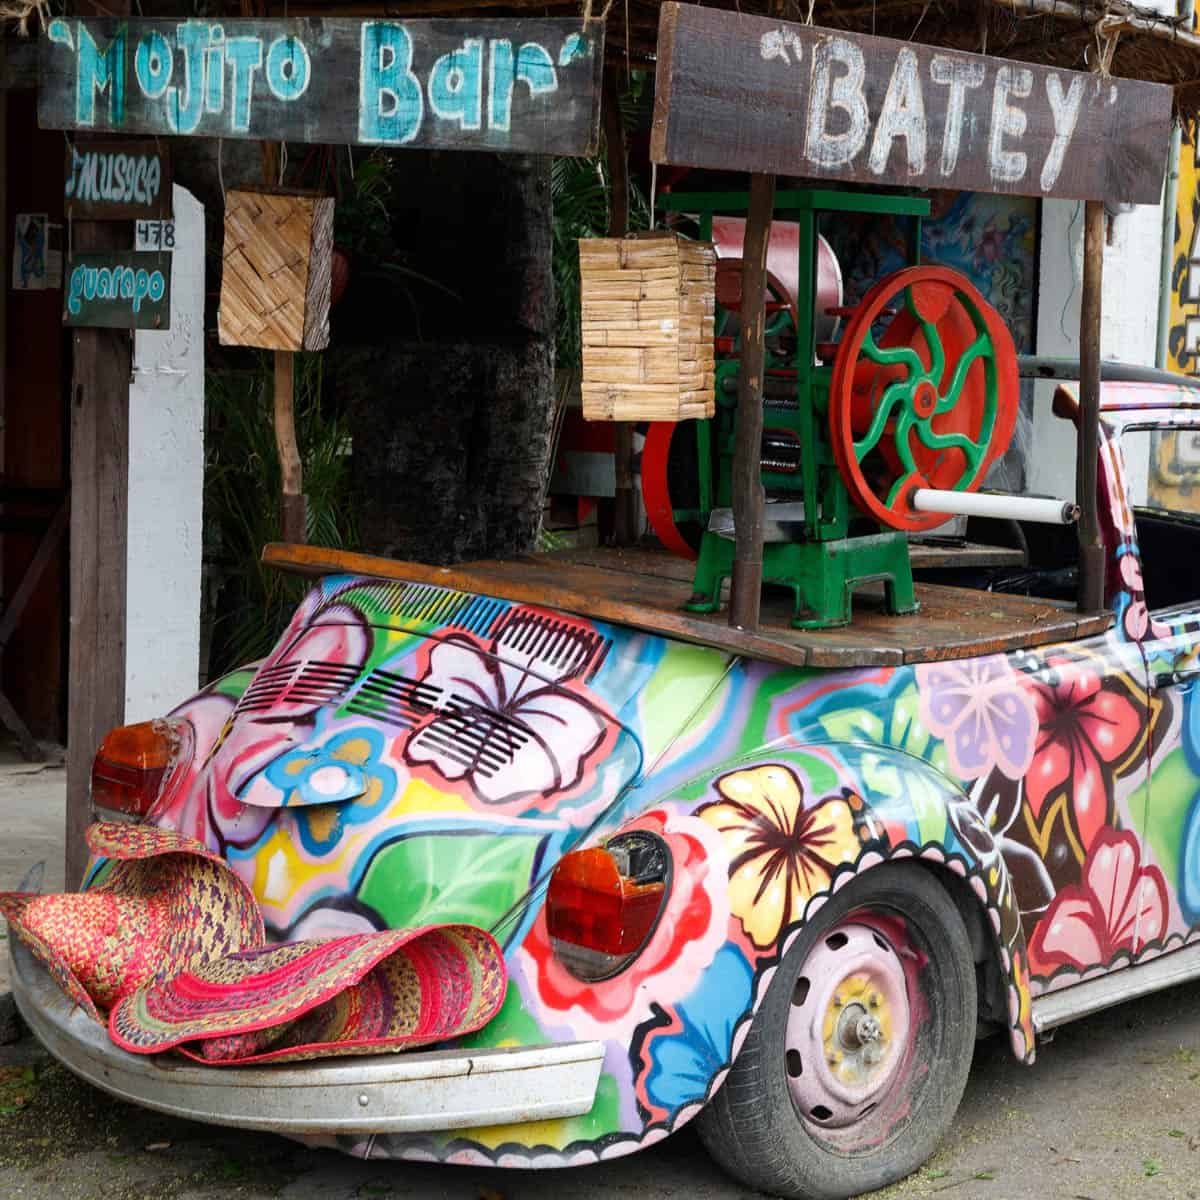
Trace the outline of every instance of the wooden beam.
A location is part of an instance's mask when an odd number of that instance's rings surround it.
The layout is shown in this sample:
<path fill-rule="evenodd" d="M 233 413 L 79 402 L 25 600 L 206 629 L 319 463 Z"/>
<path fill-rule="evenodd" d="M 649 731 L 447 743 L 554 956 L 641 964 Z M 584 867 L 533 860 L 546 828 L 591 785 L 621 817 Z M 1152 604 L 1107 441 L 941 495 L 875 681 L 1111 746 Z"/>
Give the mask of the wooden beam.
<path fill-rule="evenodd" d="M 302 464 L 297 442 L 294 420 L 294 354 L 289 351 L 276 351 L 274 377 L 274 426 L 281 471 L 281 524 L 284 541 L 301 544 L 306 541 L 306 505 L 303 490 Z"/>
<path fill-rule="evenodd" d="M 1078 526 L 1079 554 L 1078 605 L 1083 612 L 1099 611 L 1103 606 L 1105 591 L 1105 554 L 1099 520 L 1097 495 L 1101 369 L 1101 327 L 1103 264 L 1105 237 L 1105 211 L 1102 201 L 1090 201 L 1085 204 L 1084 253 L 1080 324 L 1080 420 L 1077 443 L 1077 501 L 1080 511 Z"/>
<path fill-rule="evenodd" d="M 761 477 L 761 448 L 763 424 L 763 389 L 765 346 L 766 263 L 775 191 L 775 176 L 758 174 L 751 176 L 749 203 L 743 251 L 741 303 L 742 354 L 739 377 L 732 502 L 736 538 L 731 587 L 729 622 L 734 627 L 752 630 L 758 628 L 761 603 L 764 488 Z"/>
<path fill-rule="evenodd" d="M 608 236 L 612 238 L 623 237 L 629 232 L 629 196 L 627 151 L 619 103 L 619 86 L 616 69 L 610 65 L 605 73 L 602 101 L 602 113 L 610 191 L 610 216 Z M 617 422 L 614 426 L 615 492 L 614 507 L 614 543 L 619 546 L 630 546 L 637 540 L 636 519 L 636 502 L 633 483 L 633 423 Z"/>
<path fill-rule="evenodd" d="M 71 511 L 70 534 L 70 618 L 65 879 L 69 889 L 80 884 L 88 855 L 83 835 L 91 820 L 90 774 L 95 750 L 105 733 L 124 722 L 125 701 L 128 462 L 128 393 L 131 370 L 131 339 L 128 330 L 78 328 L 74 331 L 70 427 Z M 131 241 L 132 226 L 103 222 L 77 222 L 72 236 L 76 250 L 118 250 Z"/>
<path fill-rule="evenodd" d="M 1161 17 L 1124 5 L 1109 3 L 1103 6 L 1073 3 L 1068 0 L 992 0 L 997 5 L 1031 17 L 1047 16 L 1064 23 L 1073 22 L 1096 26 L 1096 31 L 1102 36 L 1116 32 L 1129 31 L 1161 39 L 1193 49 L 1200 49 L 1200 36 L 1176 17 Z"/>
<path fill-rule="evenodd" d="M 125 329 L 75 328 L 72 335 L 73 358 L 70 406 L 70 635 L 68 669 L 67 795 L 65 841 L 65 884 L 72 889 L 81 883 L 88 855 L 84 834 L 92 818 L 90 775 L 96 749 L 104 734 L 125 721 L 127 529 L 129 424 L 129 385 L 132 367 L 131 334 Z M 112 251 L 132 248 L 132 224 L 82 221 L 74 223 L 73 244 L 76 251 Z M 107 7 L 127 16 L 130 0 L 106 0 Z M 97 7 L 86 0 L 79 6 L 85 15 Z"/>

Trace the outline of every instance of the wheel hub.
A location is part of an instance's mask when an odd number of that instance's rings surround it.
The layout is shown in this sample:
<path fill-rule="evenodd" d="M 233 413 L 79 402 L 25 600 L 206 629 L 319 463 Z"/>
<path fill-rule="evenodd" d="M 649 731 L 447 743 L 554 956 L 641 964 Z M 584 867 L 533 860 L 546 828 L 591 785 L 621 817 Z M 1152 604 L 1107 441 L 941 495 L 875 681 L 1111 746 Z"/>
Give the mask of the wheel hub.
<path fill-rule="evenodd" d="M 854 1085 L 866 1085 L 883 1066 L 891 1048 L 892 1018 L 885 1001 L 868 976 L 860 975 L 846 981 L 835 994 L 826 1017 L 827 1032 L 825 1039 L 828 1060 L 836 1076 L 844 1082 Z"/>
<path fill-rule="evenodd" d="M 911 1011 L 904 965 L 889 940 L 867 924 L 846 922 L 825 935 L 813 949 L 802 968 L 793 995 L 786 1037 L 786 1069 L 793 1102 L 804 1122 L 826 1131 L 853 1125 L 884 1100 L 907 1050 L 911 1024 Z"/>

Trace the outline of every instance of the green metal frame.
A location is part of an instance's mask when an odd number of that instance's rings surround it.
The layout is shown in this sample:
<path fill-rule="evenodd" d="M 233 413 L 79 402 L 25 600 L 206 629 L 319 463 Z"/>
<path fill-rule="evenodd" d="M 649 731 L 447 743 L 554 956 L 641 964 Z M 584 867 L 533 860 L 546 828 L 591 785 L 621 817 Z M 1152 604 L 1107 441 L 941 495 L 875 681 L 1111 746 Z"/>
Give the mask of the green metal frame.
<path fill-rule="evenodd" d="M 850 537 L 850 503 L 827 437 L 831 367 L 816 364 L 815 316 L 818 217 L 831 212 L 911 217 L 907 251 L 912 265 L 919 263 L 922 219 L 930 213 L 930 202 L 922 198 L 813 189 L 776 192 L 774 218 L 795 221 L 799 227 L 798 348 L 790 361 L 768 356 L 767 369 L 789 366 L 795 370 L 795 403 L 764 397 L 764 428 L 785 431 L 800 442 L 800 473 L 763 470 L 763 486 L 773 493 L 795 493 L 805 506 L 802 540 L 763 545 L 763 581 L 790 588 L 795 598 L 793 626 L 804 628 L 844 625 L 850 621 L 853 588 L 882 578 L 889 612 L 913 612 L 916 608 L 906 536 L 891 530 Z M 727 395 L 724 381 L 737 378 L 737 358 L 719 360 L 716 373 L 716 416 L 710 421 L 696 421 L 701 511 L 677 510 L 676 521 L 699 518 L 703 527 L 712 508 L 732 507 L 732 463 L 735 437 L 736 387 Z M 732 573 L 734 542 L 704 528 L 692 596 L 687 606 L 692 611 L 710 612 L 719 609 L 722 584 Z M 657 198 L 659 210 L 696 216 L 701 240 L 712 240 L 713 215 L 742 215 L 748 210 L 748 192 L 695 192 L 666 194 Z M 718 466 L 714 482 L 711 468 L 715 456 Z"/>

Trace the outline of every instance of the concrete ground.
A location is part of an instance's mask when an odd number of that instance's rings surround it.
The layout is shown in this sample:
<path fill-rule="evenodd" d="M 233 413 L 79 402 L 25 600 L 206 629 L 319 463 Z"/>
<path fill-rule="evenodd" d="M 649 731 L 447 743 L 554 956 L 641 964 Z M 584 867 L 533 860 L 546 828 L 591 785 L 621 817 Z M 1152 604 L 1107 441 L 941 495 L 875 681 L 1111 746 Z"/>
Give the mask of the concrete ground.
<path fill-rule="evenodd" d="M 0 1048 L 0 1200 L 268 1200 L 363 1200 L 392 1197 L 445 1197 L 457 1200 L 596 1200 L 617 1196 L 727 1200 L 754 1195 L 725 1178 L 708 1160 L 690 1129 L 635 1157 L 567 1172 L 523 1172 L 356 1162 L 329 1152 L 308 1150 L 276 1137 L 228 1131 L 158 1116 L 118 1102 L 70 1077 L 27 1038 Z M 1199 984 L 1175 989 L 1061 1029 L 1031 1069 L 1014 1063 L 1002 1038 L 980 1043 L 965 1099 L 946 1143 L 921 1173 L 875 1196 L 877 1200 L 923 1197 L 964 1200 L 1200 1200 L 1200 988 Z M 61 886 L 64 775 L 61 768 L 36 769 L 0 762 L 0 809 L 5 837 L 0 844 L 0 889 L 17 886 L 34 860 L 46 859 L 46 889 Z"/>

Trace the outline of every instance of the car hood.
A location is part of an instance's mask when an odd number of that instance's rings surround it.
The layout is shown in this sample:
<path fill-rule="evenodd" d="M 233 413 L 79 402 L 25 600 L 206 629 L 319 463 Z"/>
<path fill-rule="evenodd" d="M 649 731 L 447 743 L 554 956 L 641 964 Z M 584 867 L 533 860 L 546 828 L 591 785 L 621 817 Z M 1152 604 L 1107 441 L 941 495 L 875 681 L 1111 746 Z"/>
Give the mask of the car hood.
<path fill-rule="evenodd" d="M 549 610 L 422 585 L 340 578 L 325 580 L 307 597 L 273 651 L 245 684 L 211 690 L 178 711 L 195 733 L 191 767 L 161 800 L 153 820 L 186 830 L 220 850 L 253 888 L 273 933 L 291 937 L 458 920 L 491 928 L 523 903 L 564 850 L 612 821 L 643 770 L 645 731 L 658 743 L 668 735 L 648 718 L 642 690 L 674 644 Z M 717 652 L 686 646 L 687 657 L 715 676 L 728 660 Z M 690 711 L 676 703 L 666 719 L 677 731 Z"/>

